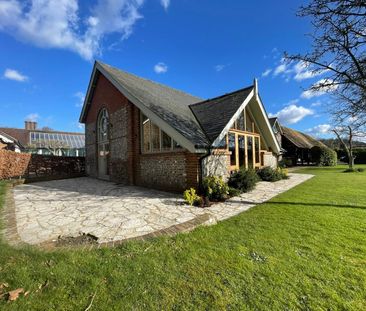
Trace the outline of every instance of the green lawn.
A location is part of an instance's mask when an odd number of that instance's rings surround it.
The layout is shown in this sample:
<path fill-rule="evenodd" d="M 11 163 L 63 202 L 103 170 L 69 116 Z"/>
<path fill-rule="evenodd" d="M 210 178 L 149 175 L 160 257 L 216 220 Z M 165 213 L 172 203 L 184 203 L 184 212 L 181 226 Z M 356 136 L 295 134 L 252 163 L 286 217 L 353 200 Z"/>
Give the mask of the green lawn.
<path fill-rule="evenodd" d="M 13 302 L 0 301 L 0 309 L 19 310 L 85 310 L 95 293 L 91 310 L 191 310 L 195 309 L 264 310 L 365 310 L 366 302 L 366 173 L 342 173 L 342 167 L 306 169 L 300 172 L 313 173 L 316 177 L 269 201 L 215 226 L 198 228 L 193 232 L 172 237 L 164 237 L 145 242 L 132 242 L 116 248 L 88 251 L 65 251 L 43 252 L 30 247 L 15 249 L 0 241 L 0 283 L 7 282 L 12 289 L 23 287 L 31 293 Z M 0 184 L 0 192 L 4 190 L 4 184 Z M 38 290 L 47 281 L 48 286 Z"/>

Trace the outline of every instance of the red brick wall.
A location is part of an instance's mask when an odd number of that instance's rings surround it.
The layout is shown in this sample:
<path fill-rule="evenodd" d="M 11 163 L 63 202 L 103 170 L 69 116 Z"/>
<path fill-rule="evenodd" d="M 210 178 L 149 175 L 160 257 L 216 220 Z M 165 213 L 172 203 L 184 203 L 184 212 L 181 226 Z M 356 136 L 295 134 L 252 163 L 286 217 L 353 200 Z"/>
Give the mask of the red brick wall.
<path fill-rule="evenodd" d="M 198 189 L 199 185 L 199 180 L 201 172 L 200 163 L 200 157 L 204 156 L 191 153 L 186 153 L 186 171 L 187 177 L 186 184 L 186 188 L 190 188 L 192 187 Z"/>
<path fill-rule="evenodd" d="M 100 74 L 94 90 L 93 97 L 91 104 L 87 113 L 86 119 L 86 123 L 96 122 L 99 113 L 102 108 L 106 108 L 110 114 L 114 113 L 121 108 L 121 105 L 128 105 L 129 103 L 127 98 L 119 92 L 119 90 L 112 84 L 101 74 Z"/>

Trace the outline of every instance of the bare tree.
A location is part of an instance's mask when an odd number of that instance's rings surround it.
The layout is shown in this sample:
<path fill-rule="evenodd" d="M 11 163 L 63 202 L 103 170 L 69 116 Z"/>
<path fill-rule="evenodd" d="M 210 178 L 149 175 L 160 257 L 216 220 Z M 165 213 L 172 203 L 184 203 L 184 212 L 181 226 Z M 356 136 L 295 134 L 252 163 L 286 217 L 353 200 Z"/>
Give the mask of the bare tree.
<path fill-rule="evenodd" d="M 349 168 L 353 170 L 354 168 L 354 161 L 356 157 L 355 157 L 353 152 L 354 150 L 354 139 L 357 138 L 364 138 L 366 134 L 358 128 L 351 125 L 346 125 L 348 126 L 342 126 L 335 128 L 332 130 L 335 134 L 341 144 L 343 148 L 346 152 L 348 157 L 348 162 Z"/>
<path fill-rule="evenodd" d="M 357 118 L 357 127 L 365 126 L 366 120 L 366 0 L 312 0 L 309 4 L 300 8 L 298 15 L 302 17 L 310 17 L 315 31 L 310 35 L 312 42 L 312 50 L 304 55 L 299 54 L 293 55 L 286 54 L 288 61 L 300 61 L 307 65 L 314 75 L 323 74 L 324 78 L 310 88 L 311 91 L 318 92 L 330 91 L 334 95 L 335 101 L 330 110 L 337 124 L 344 124 L 348 120 Z"/>
<path fill-rule="evenodd" d="M 348 126 L 343 128 L 333 129 L 333 131 L 342 145 L 347 154 L 348 158 L 348 162 L 349 168 L 353 170 L 354 166 L 353 144 L 353 130 L 351 126 Z"/>

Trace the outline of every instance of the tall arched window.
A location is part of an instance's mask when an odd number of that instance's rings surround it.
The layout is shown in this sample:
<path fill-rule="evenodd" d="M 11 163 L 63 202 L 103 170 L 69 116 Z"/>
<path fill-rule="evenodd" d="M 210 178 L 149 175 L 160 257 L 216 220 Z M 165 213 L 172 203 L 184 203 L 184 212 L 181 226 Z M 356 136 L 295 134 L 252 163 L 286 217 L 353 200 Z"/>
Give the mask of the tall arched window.
<path fill-rule="evenodd" d="M 107 110 L 103 108 L 100 112 L 98 116 L 97 129 L 97 134 L 98 156 L 98 177 L 104 179 L 109 179 L 109 115 Z"/>
<path fill-rule="evenodd" d="M 98 142 L 104 142 L 109 140 L 109 115 L 107 110 L 106 109 L 102 109 L 99 114 L 98 121 Z"/>

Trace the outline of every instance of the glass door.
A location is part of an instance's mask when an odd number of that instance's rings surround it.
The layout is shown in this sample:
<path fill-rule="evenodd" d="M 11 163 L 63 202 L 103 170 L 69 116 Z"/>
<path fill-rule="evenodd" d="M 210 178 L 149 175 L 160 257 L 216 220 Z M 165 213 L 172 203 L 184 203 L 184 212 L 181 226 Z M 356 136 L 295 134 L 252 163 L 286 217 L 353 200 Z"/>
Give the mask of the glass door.
<path fill-rule="evenodd" d="M 254 168 L 253 149 L 254 142 L 253 141 L 253 136 L 247 136 L 247 145 L 246 152 L 247 164 L 247 168 Z"/>

